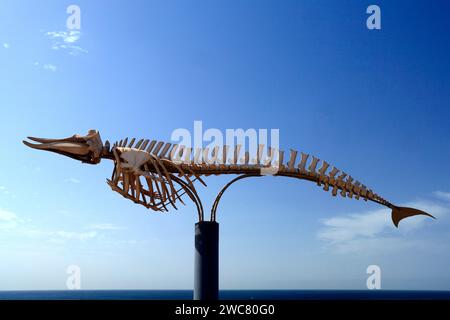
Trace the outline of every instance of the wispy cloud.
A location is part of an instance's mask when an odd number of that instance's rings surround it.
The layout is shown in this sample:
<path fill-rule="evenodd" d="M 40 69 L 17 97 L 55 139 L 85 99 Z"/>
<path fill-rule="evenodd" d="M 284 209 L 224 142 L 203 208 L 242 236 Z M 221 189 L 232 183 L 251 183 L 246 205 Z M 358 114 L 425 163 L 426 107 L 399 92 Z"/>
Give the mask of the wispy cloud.
<path fill-rule="evenodd" d="M 67 179 L 67 181 L 75 184 L 79 184 L 81 181 L 77 179 L 72 177 L 72 178 Z"/>
<path fill-rule="evenodd" d="M 57 71 L 57 66 L 53 64 L 49 63 L 45 64 L 41 64 L 38 62 L 34 62 L 34 66 L 40 68 L 41 68 L 48 71 L 53 72 Z M 34 169 L 37 171 L 40 171 L 40 168 L 38 167 Z"/>
<path fill-rule="evenodd" d="M 53 41 L 51 49 L 56 50 L 66 50 L 70 54 L 74 56 L 84 53 L 88 53 L 88 51 L 80 46 L 75 44 L 80 40 L 81 36 L 81 32 L 73 30 L 71 31 L 51 31 L 44 34 Z"/>
<path fill-rule="evenodd" d="M 0 208 L 0 231 L 6 232 L 10 235 L 14 234 L 23 237 L 29 237 L 61 243 L 68 240 L 83 241 L 89 240 L 95 238 L 99 235 L 97 231 L 70 231 L 60 230 L 56 231 L 37 228 L 31 225 L 29 220 L 19 218 L 18 215 L 11 211 L 5 210 Z"/>
<path fill-rule="evenodd" d="M 6 187 L 2 185 L 1 187 L 0 185 L 0 192 L 4 194 L 9 194 L 9 192 Z"/>
<path fill-rule="evenodd" d="M 67 45 L 63 44 L 61 45 L 57 45 L 52 47 L 52 49 L 57 50 L 63 49 L 68 51 L 70 55 L 76 56 L 82 53 L 88 53 L 88 51 L 79 46 L 73 45 Z"/>
<path fill-rule="evenodd" d="M 16 199 L 16 195 L 9 190 L 8 189 L 6 186 L 1 185 L 0 188 L 0 195 L 3 195 L 8 196 L 14 199 L 15 197 Z"/>
<path fill-rule="evenodd" d="M 8 49 L 10 48 L 10 45 L 7 43 L 3 43 L 3 48 Z"/>
<path fill-rule="evenodd" d="M 374 237 L 390 227 L 392 223 L 390 222 L 388 209 L 382 209 L 369 212 L 333 217 L 322 221 L 324 228 L 318 232 L 318 237 L 333 244 L 343 243 L 361 237 Z"/>
<path fill-rule="evenodd" d="M 16 214 L 10 211 L 6 210 L 0 208 L 0 230 L 11 229 L 16 227 L 19 221 L 19 220 Z"/>
<path fill-rule="evenodd" d="M 94 224 L 91 224 L 86 227 L 86 229 L 97 230 L 122 230 L 125 228 L 109 223 L 98 223 Z"/>
<path fill-rule="evenodd" d="M 46 35 L 47 36 L 51 38 L 56 40 L 60 40 L 66 43 L 74 43 L 78 41 L 80 39 L 81 33 L 82 32 L 74 30 L 72 31 L 55 31 L 47 32 Z"/>
<path fill-rule="evenodd" d="M 146 244 L 149 242 L 146 240 L 137 240 L 134 239 L 130 240 L 120 240 L 112 241 L 111 243 L 115 245 L 141 245 Z"/>
<path fill-rule="evenodd" d="M 58 231 L 54 232 L 54 236 L 61 239 L 68 240 L 74 240 L 85 241 L 94 238 L 98 236 L 98 234 L 96 231 L 82 232 L 75 232 L 61 231 Z"/>
<path fill-rule="evenodd" d="M 443 200 L 450 201 L 450 192 L 436 191 L 433 194 L 438 198 L 439 198 Z"/>
<path fill-rule="evenodd" d="M 17 215 L 14 213 L 13 212 L 1 209 L 0 210 L 0 221 L 4 221 L 9 222 L 16 220 L 17 220 Z"/>
<path fill-rule="evenodd" d="M 318 238 L 324 241 L 337 252 L 344 253 L 368 250 L 372 250 L 376 247 L 397 248 L 402 248 L 409 245 L 413 245 L 414 240 L 409 237 L 410 241 L 404 241 L 402 237 L 426 225 L 429 219 L 428 217 L 418 216 L 411 218 L 402 221 L 398 230 L 393 226 L 391 219 L 391 210 L 386 208 L 359 213 L 336 216 L 321 221 L 323 227 L 317 233 Z M 438 202 L 434 200 L 421 200 L 407 203 L 404 206 L 417 208 L 433 214 L 437 218 L 441 218 L 450 213 L 450 203 L 446 202 Z"/>
<path fill-rule="evenodd" d="M 55 65 L 51 64 L 44 64 L 43 67 L 46 71 L 47 70 L 54 72 L 58 69 L 57 68 Z"/>
<path fill-rule="evenodd" d="M 107 234 L 109 230 L 122 230 L 126 228 L 109 223 L 97 223 L 91 224 L 81 229 L 71 229 L 67 230 L 63 228 L 59 229 L 49 229 L 36 226 L 32 224 L 30 219 L 25 219 L 20 217 L 14 212 L 0 208 L 0 238 L 5 237 L 8 239 L 14 238 L 25 239 L 29 243 L 35 243 L 40 242 L 49 244 L 64 245 L 74 243 L 80 243 L 85 244 L 94 241 L 113 247 L 120 245 L 140 245 L 146 243 L 146 240 L 126 239 L 118 239 Z"/>

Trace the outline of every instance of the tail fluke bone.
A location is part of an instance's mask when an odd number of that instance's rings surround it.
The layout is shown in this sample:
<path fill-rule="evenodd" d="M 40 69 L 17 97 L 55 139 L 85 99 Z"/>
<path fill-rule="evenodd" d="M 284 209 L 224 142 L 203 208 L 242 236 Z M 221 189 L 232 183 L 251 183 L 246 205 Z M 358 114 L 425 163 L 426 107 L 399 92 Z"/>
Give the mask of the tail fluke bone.
<path fill-rule="evenodd" d="M 391 213 L 392 220 L 395 226 L 398 227 L 399 222 L 403 219 L 409 217 L 417 215 L 423 215 L 436 219 L 434 216 L 423 211 L 417 209 L 406 207 L 399 207 L 393 206 L 392 209 L 392 215 Z"/>

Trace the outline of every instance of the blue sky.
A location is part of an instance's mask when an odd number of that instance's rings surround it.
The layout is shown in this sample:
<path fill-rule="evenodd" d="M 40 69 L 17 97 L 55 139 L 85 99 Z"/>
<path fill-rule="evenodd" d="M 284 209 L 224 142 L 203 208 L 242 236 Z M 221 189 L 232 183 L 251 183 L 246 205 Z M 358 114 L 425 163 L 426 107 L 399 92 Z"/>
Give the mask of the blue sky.
<path fill-rule="evenodd" d="M 0 8 L 0 134 L 2 138 L 0 169 L 0 290 L 29 289 L 65 289 L 67 266 L 74 264 L 81 266 L 83 289 L 188 289 L 193 287 L 193 231 L 196 215 L 192 204 L 163 216 L 131 203 L 111 191 L 105 183 L 113 168 L 107 160 L 93 167 L 62 157 L 25 148 L 20 141 L 26 136 L 63 137 L 97 128 L 104 140 L 117 141 L 127 136 L 168 141 L 175 128 L 193 129 L 194 120 L 202 120 L 204 128 L 253 128 L 280 129 L 280 146 L 311 153 L 347 171 L 387 199 L 399 205 L 414 205 L 439 217 L 436 221 L 419 217 L 403 221 L 398 229 L 393 228 L 388 211 L 375 204 L 333 197 L 308 182 L 273 177 L 244 181 L 232 187 L 222 199 L 217 216 L 221 226 L 220 281 L 222 289 L 291 289 L 314 288 L 365 289 L 367 265 L 380 265 L 383 289 L 450 289 L 450 167 L 450 125 L 449 2 L 437 1 L 431 6 L 425 1 L 283 1 L 132 1 L 52 1 L 2 1 Z M 81 31 L 71 38 L 66 27 L 66 7 L 76 3 L 81 9 Z M 207 177 L 208 188 L 198 187 L 206 208 L 229 177 Z M 366 8 L 372 3 L 381 7 L 382 30 L 366 29 Z"/>

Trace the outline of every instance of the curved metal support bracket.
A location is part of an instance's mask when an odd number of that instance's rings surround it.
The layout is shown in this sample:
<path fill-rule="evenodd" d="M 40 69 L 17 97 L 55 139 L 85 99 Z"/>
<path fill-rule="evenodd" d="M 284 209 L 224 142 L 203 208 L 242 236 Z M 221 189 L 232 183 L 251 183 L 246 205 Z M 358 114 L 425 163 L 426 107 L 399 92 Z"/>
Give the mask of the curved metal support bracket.
<path fill-rule="evenodd" d="M 211 216 L 210 220 L 215 222 L 216 220 L 216 211 L 219 203 L 224 192 L 235 182 L 242 179 L 252 177 L 259 177 L 262 175 L 256 174 L 244 174 L 235 178 L 225 185 L 221 190 L 216 197 L 212 207 L 211 210 Z"/>
<path fill-rule="evenodd" d="M 189 184 L 188 184 L 181 179 L 171 174 L 171 178 L 181 185 L 183 189 L 188 195 L 195 204 L 197 208 L 199 220 L 201 223 L 204 219 L 204 212 L 202 203 L 197 193 L 193 190 L 192 189 Z"/>

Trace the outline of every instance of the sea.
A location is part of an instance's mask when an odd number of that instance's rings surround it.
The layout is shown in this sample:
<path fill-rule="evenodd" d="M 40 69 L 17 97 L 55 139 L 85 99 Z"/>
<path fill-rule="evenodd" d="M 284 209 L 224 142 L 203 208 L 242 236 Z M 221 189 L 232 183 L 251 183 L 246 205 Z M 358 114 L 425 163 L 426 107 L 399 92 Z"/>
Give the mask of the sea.
<path fill-rule="evenodd" d="M 406 291 L 396 290 L 221 290 L 219 294 L 220 300 L 450 300 L 450 291 L 414 291 L 410 290 Z M 61 290 L 57 291 L 0 291 L 0 300 L 192 300 L 193 296 L 193 290 Z"/>

